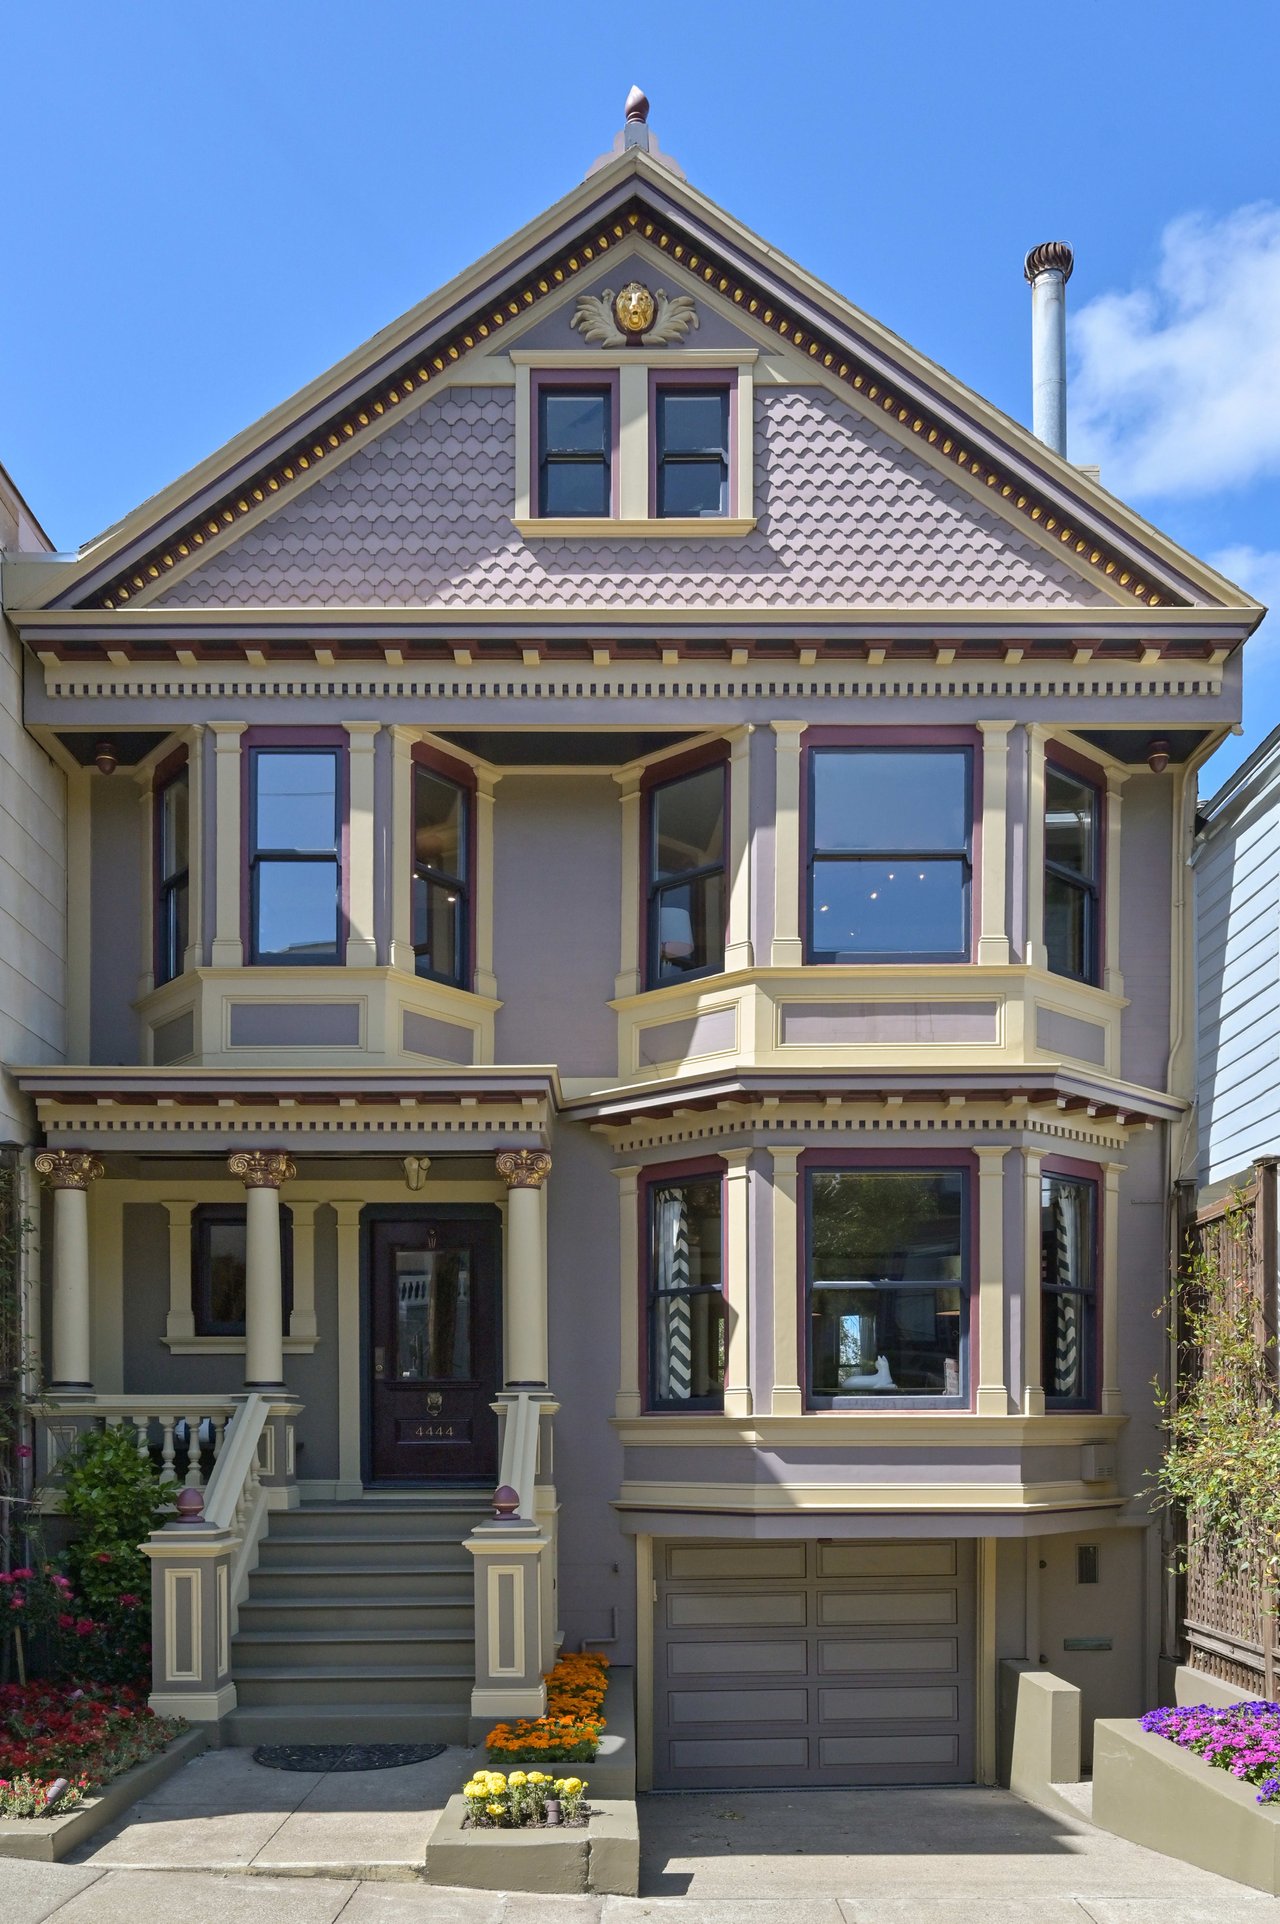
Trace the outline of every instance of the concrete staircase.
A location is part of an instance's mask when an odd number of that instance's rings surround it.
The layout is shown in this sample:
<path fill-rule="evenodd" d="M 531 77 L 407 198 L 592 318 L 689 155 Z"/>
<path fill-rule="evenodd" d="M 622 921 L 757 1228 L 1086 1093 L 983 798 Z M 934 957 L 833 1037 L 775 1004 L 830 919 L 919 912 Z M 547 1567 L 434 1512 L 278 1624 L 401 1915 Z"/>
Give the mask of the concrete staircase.
<path fill-rule="evenodd" d="M 224 1741 L 236 1744 L 278 1743 L 465 1742 L 475 1670 L 472 1558 L 461 1546 L 474 1524 L 490 1514 L 491 1494 L 467 1489 L 311 1505 L 272 1514 L 232 1644 L 232 1672 L 239 1702 L 224 1727 Z"/>

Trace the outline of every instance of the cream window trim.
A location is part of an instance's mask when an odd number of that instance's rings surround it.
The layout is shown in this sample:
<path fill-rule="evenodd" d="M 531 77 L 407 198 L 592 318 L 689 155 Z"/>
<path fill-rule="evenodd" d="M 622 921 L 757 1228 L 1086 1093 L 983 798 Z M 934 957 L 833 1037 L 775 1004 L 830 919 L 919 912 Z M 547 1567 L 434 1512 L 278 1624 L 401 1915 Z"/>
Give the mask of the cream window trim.
<path fill-rule="evenodd" d="M 1127 1166 L 1121 1162 L 1108 1161 L 1103 1166 L 1102 1205 L 1102 1274 L 1100 1280 L 1102 1295 L 1102 1376 L 1100 1406 L 1103 1415 L 1116 1415 L 1123 1412 L 1123 1398 L 1118 1383 L 1119 1351 L 1119 1289 L 1120 1285 L 1119 1240 L 1120 1178 Z"/>
<path fill-rule="evenodd" d="M 1009 1148 L 979 1147 L 975 1152 L 978 1159 L 978 1269 L 976 1299 L 977 1315 L 977 1386 L 974 1406 L 978 1415 L 1007 1415 L 1010 1407 L 1005 1375 L 1004 1336 L 1005 1314 L 1004 1265 L 1004 1164 Z M 974 1294 L 971 1290 L 971 1332 Z M 971 1333 L 970 1352 L 973 1356 L 974 1346 Z"/>
<path fill-rule="evenodd" d="M 214 737 L 216 768 L 215 932 L 211 956 L 212 967 L 240 968 L 244 962 L 241 922 L 242 865 L 241 830 L 241 738 L 248 724 L 216 721 L 209 724 Z"/>
<path fill-rule="evenodd" d="M 502 778 L 489 768 L 477 768 L 473 804 L 475 809 L 474 872 L 468 879 L 474 911 L 475 952 L 472 969 L 472 991 L 491 1000 L 499 996 L 494 968 L 494 808 L 496 784 Z"/>
<path fill-rule="evenodd" d="M 641 880 L 640 874 L 642 770 L 633 767 L 615 773 L 613 778 L 618 786 L 622 814 L 621 852 L 620 952 L 619 969 L 615 979 L 615 995 L 618 999 L 640 994 L 642 978 L 640 946 L 641 937 L 640 916 Z"/>
<path fill-rule="evenodd" d="M 1106 772 L 1105 808 L 1106 814 L 1104 861 L 1105 865 L 1103 914 L 1104 918 L 1104 953 L 1102 959 L 1102 982 L 1107 992 L 1118 997 L 1124 997 L 1124 980 L 1120 965 L 1122 790 L 1128 775 L 1109 768 Z"/>
<path fill-rule="evenodd" d="M 727 919 L 724 969 L 726 973 L 753 967 L 753 948 L 751 937 L 750 748 L 753 727 L 748 723 L 730 736 L 729 785 L 727 835 Z"/>
<path fill-rule="evenodd" d="M 246 1339 L 242 1337 L 213 1336 L 178 1339 L 166 1336 L 159 1339 L 172 1355 L 245 1355 Z M 285 1336 L 282 1347 L 284 1354 L 310 1354 L 317 1348 L 319 1339 Z"/>
<path fill-rule="evenodd" d="M 498 991 L 494 966 L 494 809 L 496 788 L 502 772 L 434 736 L 424 727 L 399 724 L 391 726 L 392 749 L 391 894 L 392 910 L 391 967 L 417 979 L 412 939 L 412 911 L 414 746 L 421 741 L 473 770 L 476 784 L 474 794 L 468 796 L 468 805 L 474 807 L 473 871 L 467 878 L 474 912 L 474 944 L 470 987 L 460 991 L 496 1001 Z"/>
<path fill-rule="evenodd" d="M 1046 744 L 1049 731 L 1041 725 L 1031 724 L 1028 728 L 1028 753 L 1026 917 L 1025 961 L 1029 967 L 1047 971 L 1047 949 L 1044 926 L 1045 908 L 1045 864 Z"/>
<path fill-rule="evenodd" d="M 643 1409 L 643 1395 L 641 1383 L 640 1319 L 644 1306 L 644 1278 L 640 1246 L 638 1214 L 638 1183 L 641 1165 L 627 1165 L 614 1168 L 613 1173 L 618 1182 L 619 1218 L 620 1335 L 619 1386 L 615 1402 L 615 1417 L 622 1420 L 638 1417 Z"/>
<path fill-rule="evenodd" d="M 203 907 L 206 882 L 204 866 L 204 780 L 207 731 L 204 724 L 196 723 L 187 730 L 188 756 L 188 943 L 183 959 L 183 973 L 203 966 Z"/>
<path fill-rule="evenodd" d="M 315 1216 L 320 1203 L 312 1201 L 291 1201 L 289 1205 L 292 1217 L 292 1268 L 293 1286 L 292 1305 L 285 1341 L 286 1352 L 292 1342 L 304 1342 L 313 1347 L 318 1336 L 315 1302 Z"/>
<path fill-rule="evenodd" d="M 804 962 L 804 948 L 801 930 L 800 775 L 802 734 L 807 724 L 796 720 L 771 721 L 775 737 L 776 788 L 775 805 L 775 881 L 774 924 L 770 957 L 772 967 L 799 968 Z"/>
<path fill-rule="evenodd" d="M 729 1323 L 724 1394 L 724 1414 L 744 1418 L 752 1413 L 750 1327 L 751 1226 L 750 1215 L 750 1159 L 752 1150 L 722 1151 L 725 1166 L 724 1205 L 725 1293 Z"/>
<path fill-rule="evenodd" d="M 141 886 L 140 941 L 140 966 L 136 989 L 136 999 L 140 1001 L 156 987 L 154 965 L 156 872 L 154 841 L 155 824 L 153 771 L 148 769 L 143 773 L 134 775 L 139 784 L 138 848 Z"/>
<path fill-rule="evenodd" d="M 1000 966 L 1011 962 L 1007 901 L 1008 851 L 1008 747 L 1013 721 L 979 721 L 978 726 L 982 736 L 982 810 L 980 827 L 981 873 L 980 928 L 977 950 L 978 963 Z"/>
<path fill-rule="evenodd" d="M 522 539 L 593 540 L 643 539 L 710 540 L 746 536 L 757 526 L 754 502 L 754 372 L 758 351 L 699 349 L 628 349 L 603 351 L 577 350 L 513 350 L 516 472 L 512 521 Z M 650 407 L 651 375 L 666 370 L 733 374 L 737 383 L 733 443 L 729 452 L 734 515 L 659 518 L 651 514 L 652 446 L 653 425 Z M 532 408 L 535 375 L 568 372 L 617 376 L 616 515 L 600 517 L 538 517 L 537 467 Z"/>
<path fill-rule="evenodd" d="M 1043 1151 L 1022 1149 L 1024 1192 L 1023 1217 L 1024 1242 L 1022 1335 L 1023 1349 L 1022 1413 L 1029 1417 L 1042 1417 L 1045 1413 L 1045 1397 L 1042 1380 L 1042 1266 L 1041 1243 L 1041 1168 Z"/>
<path fill-rule="evenodd" d="M 196 1338 L 192 1290 L 192 1261 L 191 1238 L 193 1213 L 196 1206 L 193 1200 L 165 1198 L 164 1204 L 168 1217 L 169 1243 L 169 1304 L 164 1341 L 172 1349 L 176 1344 L 212 1341 L 221 1343 L 224 1339 L 200 1339 Z"/>
<path fill-rule="evenodd" d="M 372 967 L 378 963 L 374 931 L 375 785 L 375 752 L 380 723 L 350 720 L 343 724 L 348 736 L 348 810 L 347 885 L 349 929 L 344 958 L 348 967 Z"/>
<path fill-rule="evenodd" d="M 408 974 L 416 972 L 412 943 L 411 890 L 413 813 L 413 772 L 412 747 L 419 734 L 416 729 L 397 725 L 392 727 L 393 781 L 391 855 L 392 936 L 390 962 L 392 967 Z"/>
<path fill-rule="evenodd" d="M 772 1160 L 772 1317 L 774 1362 L 771 1413 L 774 1417 L 803 1415 L 804 1399 L 800 1378 L 799 1322 L 801 1298 L 798 1257 L 798 1147 L 769 1147 Z"/>

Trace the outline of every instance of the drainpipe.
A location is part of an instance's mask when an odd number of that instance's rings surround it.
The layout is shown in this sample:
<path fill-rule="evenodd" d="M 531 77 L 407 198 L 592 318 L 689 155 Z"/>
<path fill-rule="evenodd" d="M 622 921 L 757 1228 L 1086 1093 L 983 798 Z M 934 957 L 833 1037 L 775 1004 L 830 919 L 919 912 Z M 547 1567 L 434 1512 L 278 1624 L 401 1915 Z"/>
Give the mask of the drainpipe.
<path fill-rule="evenodd" d="M 1033 433 L 1057 454 L 1066 457 L 1066 284 L 1073 270 L 1074 256 L 1066 242 L 1050 241 L 1033 248 L 1025 257 L 1024 274 L 1032 289 L 1032 355 Z"/>

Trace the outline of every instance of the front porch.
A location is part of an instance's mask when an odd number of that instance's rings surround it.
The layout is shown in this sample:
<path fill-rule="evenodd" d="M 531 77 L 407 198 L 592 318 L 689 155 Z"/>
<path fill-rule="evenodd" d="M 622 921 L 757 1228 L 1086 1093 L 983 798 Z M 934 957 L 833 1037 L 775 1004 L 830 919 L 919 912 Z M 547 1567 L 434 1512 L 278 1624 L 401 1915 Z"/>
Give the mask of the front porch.
<path fill-rule="evenodd" d="M 47 1141 L 34 1166 L 47 1189 L 39 1344 L 30 1386 L 42 1504 L 57 1511 L 58 1463 L 85 1427 L 129 1425 L 176 1503 L 175 1519 L 152 1535 L 154 1708 L 219 1726 L 228 1741 L 369 1741 L 373 1724 L 463 1741 L 500 1717 L 541 1713 L 556 1647 L 556 1499 L 550 1446 L 556 1404 L 548 1387 L 546 1201 L 549 1087 L 452 1091 L 445 1102 L 417 1076 L 370 1093 L 365 1079 L 276 1075 L 224 1095 L 224 1077 L 184 1076 L 181 1087 L 104 1091 L 116 1071 L 90 1071 L 40 1100 Z"/>

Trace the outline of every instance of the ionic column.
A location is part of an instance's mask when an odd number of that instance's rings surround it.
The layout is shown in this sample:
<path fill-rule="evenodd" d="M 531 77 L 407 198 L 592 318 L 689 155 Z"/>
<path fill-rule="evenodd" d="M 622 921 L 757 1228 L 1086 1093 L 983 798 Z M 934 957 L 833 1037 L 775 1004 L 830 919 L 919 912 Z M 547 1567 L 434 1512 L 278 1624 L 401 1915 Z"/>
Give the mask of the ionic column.
<path fill-rule="evenodd" d="M 279 1195 L 280 1185 L 296 1176 L 296 1165 L 286 1153 L 255 1150 L 234 1152 L 228 1159 L 229 1172 L 244 1183 L 246 1194 L 246 1324 L 245 1387 L 251 1391 L 283 1388 L 283 1325 Z"/>
<path fill-rule="evenodd" d="M 52 1389 L 63 1391 L 91 1392 L 91 1316 L 87 1194 L 90 1184 L 105 1173 L 101 1160 L 85 1151 L 44 1150 L 35 1156 L 34 1168 L 54 1191 L 53 1226 Z"/>
<path fill-rule="evenodd" d="M 550 1154 L 540 1151 L 522 1149 L 499 1152 L 495 1159 L 498 1172 L 508 1189 L 504 1274 L 504 1319 L 506 1334 L 506 1388 L 545 1388 L 548 1381 L 547 1234 L 543 1186 L 552 1166 Z"/>

